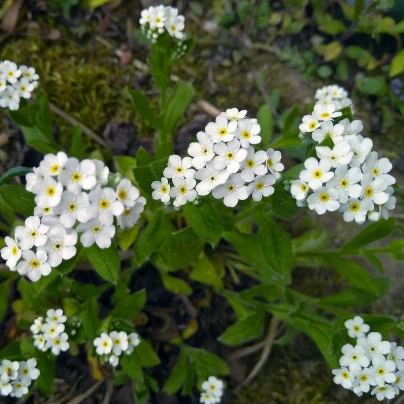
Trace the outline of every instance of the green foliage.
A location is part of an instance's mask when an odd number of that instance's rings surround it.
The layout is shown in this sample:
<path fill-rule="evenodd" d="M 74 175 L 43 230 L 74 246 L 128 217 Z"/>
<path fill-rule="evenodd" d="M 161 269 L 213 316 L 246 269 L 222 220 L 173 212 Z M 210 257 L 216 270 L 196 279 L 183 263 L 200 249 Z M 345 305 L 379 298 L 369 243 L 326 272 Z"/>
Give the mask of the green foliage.
<path fill-rule="evenodd" d="M 17 213 L 25 217 L 32 216 L 34 212 L 35 204 L 34 198 L 34 194 L 31 193 L 25 190 L 25 187 L 22 185 L 5 185 L 0 187 L 0 195 L 6 204 Z"/>

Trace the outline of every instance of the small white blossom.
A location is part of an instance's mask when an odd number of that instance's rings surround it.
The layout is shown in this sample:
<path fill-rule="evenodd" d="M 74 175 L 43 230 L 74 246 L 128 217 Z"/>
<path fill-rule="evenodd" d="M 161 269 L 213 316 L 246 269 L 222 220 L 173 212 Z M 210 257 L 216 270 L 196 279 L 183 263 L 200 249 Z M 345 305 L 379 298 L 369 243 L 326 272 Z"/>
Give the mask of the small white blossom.
<path fill-rule="evenodd" d="M 336 211 L 340 207 L 340 203 L 338 201 L 338 192 L 336 189 L 324 187 L 316 189 L 313 194 L 312 194 L 307 198 L 308 206 L 310 210 L 315 210 L 319 215 L 323 214 L 327 211 Z"/>
<path fill-rule="evenodd" d="M 254 201 L 260 201 L 264 197 L 268 197 L 274 193 L 274 189 L 272 185 L 277 181 L 273 175 L 266 175 L 264 176 L 257 176 L 247 187 L 248 192 L 252 197 Z"/>
<path fill-rule="evenodd" d="M 229 207 L 235 207 L 239 200 L 243 200 L 247 199 L 249 195 L 247 187 L 244 185 L 245 183 L 240 174 L 233 174 L 226 183 L 215 188 L 212 194 L 215 199 L 223 199 L 224 204 Z"/>
<path fill-rule="evenodd" d="M 246 159 L 247 155 L 247 150 L 240 147 L 241 145 L 237 139 L 233 139 L 227 143 L 218 143 L 214 145 L 214 150 L 217 155 L 214 160 L 215 166 L 218 170 L 227 169 L 231 173 L 236 173 L 240 168 L 240 164 Z"/>
<path fill-rule="evenodd" d="M 335 369 L 331 371 L 334 375 L 334 383 L 342 385 L 343 388 L 350 389 L 353 385 L 354 379 L 354 375 L 345 367 L 340 368 L 342 369 Z"/>
<path fill-rule="evenodd" d="M 190 144 L 188 150 L 188 154 L 193 157 L 192 162 L 193 167 L 197 169 L 201 169 L 201 168 L 205 167 L 206 163 L 212 160 L 215 155 L 213 151 L 213 142 L 210 136 L 209 136 L 204 132 L 198 132 L 197 135 L 198 142 L 194 142 Z"/>
<path fill-rule="evenodd" d="M 318 119 L 311 115 L 306 115 L 302 118 L 302 122 L 299 126 L 300 131 L 305 132 L 312 132 L 317 129 L 320 125 Z"/>
<path fill-rule="evenodd" d="M 374 178 L 380 178 L 385 181 L 389 185 L 393 185 L 396 181 L 394 177 L 388 174 L 392 169 L 392 165 L 389 159 L 385 158 L 378 159 L 378 152 L 371 152 L 367 157 L 363 165 L 362 169 L 364 174 L 371 173 Z"/>
<path fill-rule="evenodd" d="M 332 121 L 323 121 L 320 128 L 313 131 L 312 137 L 316 142 L 321 143 L 328 135 L 333 141 L 335 145 L 343 140 L 344 127 L 340 124 L 333 125 Z"/>
<path fill-rule="evenodd" d="M 276 179 L 280 179 L 280 172 L 284 170 L 284 165 L 280 162 L 282 157 L 281 152 L 270 148 L 266 151 L 267 157 L 266 164 L 269 171 L 274 175 Z"/>
<path fill-rule="evenodd" d="M 324 121 L 329 121 L 333 119 L 342 115 L 343 114 L 335 109 L 337 109 L 335 105 L 333 104 L 324 105 L 320 104 L 318 104 L 314 106 L 313 116 L 319 120 Z"/>
<path fill-rule="evenodd" d="M 391 344 L 390 351 L 388 355 L 387 359 L 392 361 L 395 363 L 396 367 L 399 371 L 403 371 L 404 369 L 404 349 L 402 346 L 398 346 L 397 343 L 393 342 Z"/>
<path fill-rule="evenodd" d="M 344 139 L 350 146 L 353 153 L 352 159 L 349 163 L 350 166 L 354 167 L 358 167 L 363 163 L 373 147 L 373 143 L 371 139 L 367 138 L 364 139 L 361 135 L 353 135 L 351 136 L 346 136 Z"/>
<path fill-rule="evenodd" d="M 309 189 L 309 188 L 308 184 L 300 180 L 294 180 L 291 186 L 291 193 L 294 198 L 298 201 L 301 201 L 305 199 L 308 193 Z"/>
<path fill-rule="evenodd" d="M 342 367 L 348 367 L 351 372 L 355 373 L 355 371 L 360 371 L 364 367 L 369 367 L 370 361 L 367 356 L 365 350 L 362 346 L 356 345 L 354 348 L 351 344 L 347 344 L 342 347 L 341 351 L 344 355 L 340 358 L 339 362 Z"/>
<path fill-rule="evenodd" d="M 131 181 L 125 178 L 121 180 L 117 187 L 116 192 L 117 197 L 118 201 L 122 203 L 125 208 L 130 208 L 134 206 L 136 202 L 140 195 L 139 189 L 132 185 Z"/>
<path fill-rule="evenodd" d="M 189 156 L 182 159 L 177 155 L 172 155 L 169 157 L 167 169 L 166 167 L 164 171 L 163 175 L 168 178 L 188 178 L 193 177 L 195 170 L 191 169 L 192 164 L 192 160 Z"/>
<path fill-rule="evenodd" d="M 117 198 L 117 192 L 113 189 L 108 187 L 102 188 L 98 186 L 96 189 L 90 192 L 89 197 L 90 204 L 89 211 L 90 217 L 96 218 L 103 224 L 110 226 L 113 222 L 114 216 L 119 216 L 123 213 L 124 209 L 124 205 Z"/>
<path fill-rule="evenodd" d="M 250 144 L 254 145 L 261 142 L 261 136 L 258 135 L 261 129 L 259 124 L 254 122 L 249 119 L 242 119 L 238 121 L 238 124 L 235 132 L 235 136 L 239 139 L 240 143 L 243 148 L 249 148 Z"/>
<path fill-rule="evenodd" d="M 247 151 L 247 155 L 245 159 L 242 164 L 242 168 L 241 175 L 244 181 L 249 182 L 253 181 L 255 176 L 258 175 L 262 176 L 266 174 L 268 170 L 266 166 L 267 157 L 267 153 L 262 150 L 255 152 L 253 148 L 249 147 Z"/>
<path fill-rule="evenodd" d="M 49 275 L 51 271 L 51 267 L 47 260 L 48 258 L 46 252 L 40 249 L 35 253 L 30 250 L 23 251 L 22 256 L 23 260 L 18 263 L 17 267 L 17 271 L 22 275 L 27 275 L 30 280 L 34 282 L 38 280 L 43 276 Z"/>
<path fill-rule="evenodd" d="M 60 223 L 67 228 L 71 228 L 75 225 L 76 221 L 83 223 L 87 222 L 90 218 L 89 206 L 90 206 L 89 198 L 87 193 L 83 192 L 76 194 L 72 192 L 68 191 L 63 191 L 62 198 L 60 204 L 56 207 L 56 211 L 59 216 Z"/>
<path fill-rule="evenodd" d="M 215 122 L 211 122 L 205 127 L 205 131 L 212 139 L 213 143 L 228 142 L 234 138 L 237 125 L 237 121 L 232 120 L 230 121 L 225 117 L 221 115 L 216 117 Z"/>
<path fill-rule="evenodd" d="M 226 117 L 228 120 L 232 120 L 237 121 L 246 117 L 247 114 L 247 110 L 240 110 L 240 111 L 236 108 L 230 108 L 223 112 L 222 111 L 220 115 Z"/>
<path fill-rule="evenodd" d="M 341 165 L 346 165 L 351 161 L 353 154 L 351 150 L 350 146 L 347 142 L 341 141 L 335 145 L 332 149 L 326 146 L 317 146 L 316 148 L 317 156 L 321 159 L 326 159 L 331 163 L 331 167 L 335 168 Z"/>
<path fill-rule="evenodd" d="M 315 190 L 321 187 L 323 183 L 327 182 L 335 175 L 331 170 L 331 165 L 329 161 L 325 159 L 320 160 L 320 163 L 315 157 L 309 157 L 304 163 L 305 170 L 300 173 L 300 179 L 309 185 L 311 189 Z"/>
<path fill-rule="evenodd" d="M 128 338 L 126 333 L 122 331 L 121 332 L 113 331 L 109 334 L 109 335 L 112 341 L 113 346 L 112 351 L 115 355 L 119 356 L 123 353 L 122 352 L 127 350 L 128 346 Z"/>
<path fill-rule="evenodd" d="M 66 163 L 60 174 L 59 179 L 62 184 L 67 187 L 68 190 L 76 194 L 78 194 L 82 190 L 89 190 L 93 188 L 97 183 L 96 172 L 96 167 L 93 161 L 86 159 L 80 162 L 75 158 L 69 158 Z"/>
<path fill-rule="evenodd" d="M 39 376 L 40 375 L 40 371 L 36 368 L 37 364 L 36 358 L 32 358 L 26 361 L 19 362 L 19 376 L 21 379 L 22 383 L 29 386 L 30 385 L 32 380 L 36 380 Z"/>
<path fill-rule="evenodd" d="M 347 320 L 344 324 L 348 331 L 348 335 L 353 338 L 357 338 L 364 337 L 366 333 L 368 333 L 370 329 L 369 325 L 365 324 L 363 319 L 359 316 L 356 316 L 352 319 Z"/>
<path fill-rule="evenodd" d="M 104 333 L 102 333 L 100 337 L 97 337 L 94 341 L 94 346 L 96 347 L 96 351 L 98 355 L 103 355 L 110 354 L 112 350 L 113 346 L 113 344 L 112 340 L 108 334 Z"/>
<path fill-rule="evenodd" d="M 358 184 L 361 180 L 363 176 L 361 170 L 357 167 L 348 168 L 348 165 L 342 165 L 337 167 L 334 173 L 334 177 L 328 182 L 328 186 L 334 188 L 338 190 L 338 199 L 340 203 L 346 203 L 349 197 L 352 198 L 359 198 L 361 195 L 362 188 L 360 184 Z"/>
<path fill-rule="evenodd" d="M 368 205 L 361 200 L 353 198 L 351 198 L 345 203 L 341 204 L 340 211 L 344 213 L 343 217 L 346 222 L 350 222 L 354 221 L 359 224 L 363 224 L 365 222 L 367 213 L 368 211 L 367 206 Z"/>
<path fill-rule="evenodd" d="M 102 223 L 97 219 L 93 219 L 88 222 L 80 224 L 76 227 L 78 232 L 83 232 L 80 238 L 82 245 L 87 248 L 91 246 L 96 243 L 98 247 L 103 249 L 111 247 L 112 239 L 115 234 L 116 230 L 114 225 L 106 225 Z"/>
<path fill-rule="evenodd" d="M 192 202 L 196 199 L 197 195 L 195 188 L 196 182 L 194 178 L 185 178 L 177 177 L 173 179 L 174 188 L 173 186 L 170 191 L 170 197 L 175 198 L 175 202 L 180 206 L 183 205 L 188 201 Z"/>
<path fill-rule="evenodd" d="M 222 184 L 226 182 L 230 175 L 230 174 L 226 169 L 220 170 L 215 167 L 215 161 L 210 161 L 205 168 L 199 169 L 193 178 L 200 180 L 196 187 L 197 195 L 203 196 L 208 195 L 213 189 Z"/>
<path fill-rule="evenodd" d="M 220 399 L 222 397 L 224 385 L 222 381 L 213 376 L 209 376 L 208 380 L 202 383 L 202 389 L 208 392 L 214 396 L 215 397 Z"/>
<path fill-rule="evenodd" d="M 6 259 L 6 264 L 10 269 L 14 269 L 14 271 L 17 264 L 17 263 L 21 257 L 22 253 L 22 252 L 18 245 L 16 241 L 10 237 L 6 236 L 4 240 L 6 247 L 1 248 L 1 256 L 5 261 Z"/>
<path fill-rule="evenodd" d="M 63 310 L 61 309 L 49 309 L 46 313 L 46 322 L 63 323 L 67 322 L 67 318 L 64 314 Z"/>
<path fill-rule="evenodd" d="M 161 181 L 154 181 L 151 185 L 154 190 L 152 194 L 153 199 L 158 200 L 162 200 L 160 201 L 167 204 L 170 200 L 170 185 L 167 179 L 168 178 L 163 177 L 162 176 Z"/>
<path fill-rule="evenodd" d="M 362 337 L 358 338 L 358 344 L 362 346 L 366 350 L 370 357 L 374 357 L 376 354 L 385 355 L 389 353 L 391 345 L 389 341 L 382 341 L 382 337 L 380 333 L 375 332 L 371 332 L 366 337 Z"/>

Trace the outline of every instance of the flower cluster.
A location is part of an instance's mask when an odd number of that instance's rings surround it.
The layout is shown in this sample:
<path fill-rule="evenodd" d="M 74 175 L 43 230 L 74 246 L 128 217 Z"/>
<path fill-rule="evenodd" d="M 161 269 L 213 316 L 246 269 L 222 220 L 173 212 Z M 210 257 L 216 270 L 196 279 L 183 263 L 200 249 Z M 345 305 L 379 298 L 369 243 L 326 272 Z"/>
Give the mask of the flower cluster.
<path fill-rule="evenodd" d="M 337 85 L 329 85 L 321 88 L 316 91 L 315 95 L 316 103 L 326 105 L 331 104 L 335 105 L 336 109 L 340 109 L 347 106 L 351 106 L 352 102 L 348 96 L 348 92 L 343 88 Z"/>
<path fill-rule="evenodd" d="M 202 383 L 202 389 L 203 391 L 200 396 L 200 403 L 209 404 L 213 404 L 220 403 L 222 398 L 223 394 L 224 385 L 222 381 L 211 375 L 206 381 Z"/>
<path fill-rule="evenodd" d="M 393 167 L 388 158 L 379 158 L 378 153 L 372 150 L 373 144 L 372 140 L 364 137 L 360 134 L 364 127 L 360 120 L 350 120 L 346 118 L 336 121 L 342 114 L 334 104 L 323 104 L 319 103 L 314 106 L 313 114 L 304 116 L 300 127 L 301 135 L 306 143 L 312 145 L 314 156 L 308 157 L 304 163 L 304 170 L 300 171 L 299 179 L 291 183 L 291 192 L 300 207 L 308 205 L 309 209 L 314 210 L 320 215 L 328 211 L 341 211 L 346 222 L 354 221 L 360 224 L 367 219 L 376 221 L 382 218 L 388 218 L 390 210 L 395 208 L 396 199 L 393 195 L 394 191 L 392 185 L 397 181 L 389 173 Z"/>
<path fill-rule="evenodd" d="M 21 98 L 27 99 L 31 98 L 31 94 L 38 85 L 39 76 L 36 73 L 34 67 L 18 66 L 13 62 L 7 60 L 0 62 L 0 106 L 12 110 L 18 110 L 19 108 Z"/>
<path fill-rule="evenodd" d="M 34 346 L 44 352 L 48 351 L 50 349 L 55 356 L 59 355 L 61 351 L 67 351 L 69 348 L 68 335 L 65 331 L 65 323 L 67 319 L 62 309 L 49 309 L 46 314 L 45 322 L 43 322 L 43 317 L 36 318 L 30 328 L 34 338 Z"/>
<path fill-rule="evenodd" d="M 109 179 L 109 170 L 102 161 L 85 159 L 81 162 L 75 158 L 68 158 L 65 153 L 60 152 L 56 155 L 50 154 L 46 155 L 38 167 L 26 176 L 26 189 L 35 194 L 36 207 L 33 216 L 26 219 L 25 226 L 18 226 L 15 231 L 15 239 L 5 237 L 6 246 L 1 251 L 1 256 L 12 271 L 16 270 L 22 275 L 27 275 L 32 281 L 36 281 L 43 275 L 48 275 L 53 267 L 57 267 L 65 260 L 73 258 L 77 251 L 78 232 L 81 233 L 80 241 L 84 247 L 90 247 L 95 243 L 100 248 L 109 248 L 116 231 L 116 224 L 123 228 L 132 228 L 137 222 L 147 200 L 140 196 L 139 190 L 126 178 L 115 181 L 113 185 L 107 186 Z"/>
<path fill-rule="evenodd" d="M 339 361 L 341 368 L 333 370 L 334 378 L 334 382 L 341 385 L 346 389 L 352 390 L 356 394 L 360 396 L 371 391 L 371 395 L 376 395 L 377 400 L 390 399 L 399 394 L 399 392 L 404 390 L 404 348 L 393 342 L 383 341 L 380 333 L 374 332 L 369 332 L 370 328 L 361 317 L 357 316 L 352 319 L 345 322 L 345 326 L 348 330 L 349 337 L 356 339 L 356 345 L 348 344 L 344 345 L 341 350 L 343 355 Z"/>
<path fill-rule="evenodd" d="M 3 396 L 9 396 L 19 398 L 27 394 L 32 381 L 37 379 L 41 372 L 36 368 L 37 362 L 35 358 L 32 358 L 26 361 L 17 361 L 3 360 L 0 366 L 0 394 Z"/>
<path fill-rule="evenodd" d="M 141 13 L 140 23 L 142 31 L 144 32 L 146 36 L 154 42 L 157 41 L 158 37 L 166 32 L 172 37 L 179 40 L 183 40 L 184 36 L 183 32 L 185 25 L 185 20 L 184 16 L 178 14 L 178 9 L 173 7 L 160 5 L 155 7 L 151 5 L 148 9 L 144 9 Z"/>
<path fill-rule="evenodd" d="M 119 358 L 123 353 L 129 355 L 133 352 L 134 348 L 140 344 L 140 340 L 137 334 L 134 332 L 128 335 L 125 331 L 113 331 L 108 334 L 107 333 L 103 333 L 93 341 L 96 348 L 96 353 L 101 356 L 104 362 L 108 361 L 110 365 L 114 367 L 118 366 L 119 362 Z"/>
<path fill-rule="evenodd" d="M 151 184 L 154 191 L 152 195 L 154 199 L 158 199 L 167 205 L 173 197 L 173 205 L 177 208 L 188 201 L 193 202 L 198 196 L 205 196 L 211 193 L 215 199 L 223 199 L 224 204 L 229 207 L 235 207 L 239 200 L 245 200 L 251 195 L 255 201 L 260 201 L 264 197 L 270 196 L 274 191 L 274 185 L 284 167 L 281 161 L 281 153 L 272 149 L 255 151 L 253 145 L 261 143 L 260 126 L 255 119 L 246 118 L 247 112 L 232 108 L 216 117 L 215 122 L 208 123 L 204 132 L 198 132 L 197 137 L 198 142 L 190 143 L 188 150 L 189 157 L 182 158 L 177 155 L 170 156 L 161 181 L 156 181 Z"/>

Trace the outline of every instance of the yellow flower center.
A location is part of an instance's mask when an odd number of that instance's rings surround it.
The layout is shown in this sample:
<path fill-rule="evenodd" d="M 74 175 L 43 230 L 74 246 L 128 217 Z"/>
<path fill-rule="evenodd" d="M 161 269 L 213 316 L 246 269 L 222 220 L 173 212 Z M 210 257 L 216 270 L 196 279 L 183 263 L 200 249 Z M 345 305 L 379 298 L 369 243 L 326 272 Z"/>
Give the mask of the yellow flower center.
<path fill-rule="evenodd" d="M 322 176 L 323 175 L 321 170 L 316 170 L 313 172 L 313 176 L 317 179 L 320 179 Z"/>
<path fill-rule="evenodd" d="M 241 138 L 242 137 L 245 139 L 249 139 L 251 137 L 251 133 L 250 132 L 245 130 L 245 132 L 244 130 L 241 134 Z"/>
<path fill-rule="evenodd" d="M 367 375 L 363 374 L 360 376 L 360 381 L 364 382 L 368 380 L 368 379 Z"/>
<path fill-rule="evenodd" d="M 46 191 L 47 195 L 51 197 L 55 195 L 56 194 L 56 190 L 53 186 L 49 186 L 51 187 L 48 187 Z"/>
<path fill-rule="evenodd" d="M 373 175 L 375 176 L 379 175 L 379 170 L 377 168 L 373 168 L 372 171 Z"/>
<path fill-rule="evenodd" d="M 304 184 L 303 183 L 300 187 L 300 189 L 304 192 L 306 192 L 307 188 L 308 187 Z"/>
<path fill-rule="evenodd" d="M 378 388 L 379 390 L 379 391 L 383 392 L 387 390 L 387 388 L 388 387 L 382 386 Z"/>
<path fill-rule="evenodd" d="M 324 193 L 320 194 L 320 200 L 323 202 L 327 202 L 329 199 L 329 195 L 327 193 Z"/>
<path fill-rule="evenodd" d="M 311 122 L 310 122 L 308 126 L 309 126 L 309 129 L 313 129 L 312 130 L 316 128 L 317 126 L 317 122 L 313 121 Z"/>
<path fill-rule="evenodd" d="M 45 207 L 44 209 L 43 207 L 43 212 L 46 214 L 50 213 L 51 209 L 50 207 Z"/>
<path fill-rule="evenodd" d="M 61 340 L 59 339 L 55 339 L 54 341 L 54 345 L 57 346 L 61 345 Z"/>
<path fill-rule="evenodd" d="M 257 190 L 261 190 L 263 189 L 265 185 L 264 182 L 261 181 L 256 184 L 256 188 Z"/>
<path fill-rule="evenodd" d="M 11 250 L 12 255 L 17 255 L 18 251 L 18 250 L 17 246 L 13 246 Z"/>
<path fill-rule="evenodd" d="M 273 162 L 272 159 L 268 159 L 267 162 L 268 167 L 272 167 L 273 166 Z"/>
<path fill-rule="evenodd" d="M 79 182 L 82 178 L 81 174 L 77 172 L 76 172 L 72 174 L 71 179 L 75 182 Z"/>
<path fill-rule="evenodd" d="M 359 204 L 357 203 L 351 203 L 349 207 L 350 210 L 354 212 L 358 211 L 359 209 Z M 354 329 L 354 331 L 359 332 L 360 330 L 361 329 L 357 326 L 355 326 Z"/>
<path fill-rule="evenodd" d="M 384 368 L 380 368 L 377 370 L 377 374 L 381 376 L 385 374 L 385 372 Z"/>
<path fill-rule="evenodd" d="M 108 345 L 109 345 L 107 341 L 104 341 L 102 345 L 104 348 L 108 347 Z"/>
<path fill-rule="evenodd" d="M 126 209 L 125 211 L 124 209 L 124 216 L 128 216 L 130 213 L 131 212 L 130 209 Z"/>
<path fill-rule="evenodd" d="M 115 345 L 120 345 L 121 342 L 120 339 L 115 339 L 114 342 Z"/>
<path fill-rule="evenodd" d="M 235 186 L 233 185 L 229 185 L 228 187 L 228 191 L 231 192 L 233 192 L 235 190 Z"/>
<path fill-rule="evenodd" d="M 342 372 L 341 375 L 344 379 L 349 379 L 349 374 L 346 372 Z"/>
<path fill-rule="evenodd" d="M 33 238 L 37 237 L 38 233 L 37 231 L 31 231 L 30 236 L 32 238 Z"/>
<path fill-rule="evenodd" d="M 219 135 L 223 137 L 224 136 L 228 133 L 228 130 L 225 128 L 223 128 L 219 130 Z"/>
<path fill-rule="evenodd" d="M 121 199 L 125 200 L 127 198 L 127 194 L 125 190 L 120 190 L 118 194 L 118 197 Z"/>
<path fill-rule="evenodd" d="M 183 168 L 181 166 L 176 168 L 176 172 L 180 174 L 181 173 L 183 172 Z"/>
<path fill-rule="evenodd" d="M 227 159 L 231 160 L 232 159 L 236 156 L 235 155 L 233 152 L 229 152 L 228 154 L 227 152 Z"/>
<path fill-rule="evenodd" d="M 186 194 L 187 190 L 188 189 L 184 186 L 180 186 L 179 189 L 179 193 L 183 195 Z"/>
<path fill-rule="evenodd" d="M 325 119 L 330 117 L 330 113 L 326 112 L 324 112 L 321 114 L 321 118 L 324 119 Z"/>
<path fill-rule="evenodd" d="M 110 205 L 109 201 L 108 201 L 104 199 L 100 201 L 99 205 L 101 209 L 108 209 Z"/>
<path fill-rule="evenodd" d="M 352 358 L 354 361 L 358 360 L 358 356 L 357 355 L 353 355 Z"/>
<path fill-rule="evenodd" d="M 22 85 L 20 88 L 21 91 L 24 92 L 26 91 L 26 87 Z"/>
<path fill-rule="evenodd" d="M 174 31 L 176 30 L 176 26 L 175 25 L 171 25 L 171 30 Z"/>
<path fill-rule="evenodd" d="M 94 225 L 92 229 L 94 233 L 100 233 L 101 231 L 101 227 L 96 225 L 95 227 Z"/>
<path fill-rule="evenodd" d="M 68 209 L 72 212 L 76 210 L 77 208 L 77 207 L 76 203 L 72 203 L 74 202 L 70 203 L 68 206 Z"/>
<path fill-rule="evenodd" d="M 163 193 L 167 193 L 168 191 L 168 187 L 164 185 L 162 185 L 160 189 L 161 192 Z"/>
<path fill-rule="evenodd" d="M 63 247 L 62 243 L 59 242 L 55 243 L 54 248 L 54 249 L 59 250 Z"/>
<path fill-rule="evenodd" d="M 24 368 L 22 372 L 24 375 L 28 375 L 29 373 L 28 369 L 26 368 Z"/>
<path fill-rule="evenodd" d="M 349 184 L 347 180 L 346 179 L 342 179 L 340 182 L 340 186 L 344 188 L 348 186 Z"/>
<path fill-rule="evenodd" d="M 371 197 L 374 193 L 374 192 L 373 188 L 370 187 L 366 188 L 365 193 L 365 194 L 367 197 Z"/>
<path fill-rule="evenodd" d="M 60 168 L 59 164 L 55 164 L 51 166 L 50 170 L 53 174 L 57 174 L 59 171 L 59 166 Z"/>
<path fill-rule="evenodd" d="M 209 150 L 208 148 L 204 148 L 203 150 L 203 154 L 207 155 L 206 154 L 210 151 Z"/>
<path fill-rule="evenodd" d="M 246 165 L 247 165 L 248 168 L 252 168 L 256 165 L 255 164 L 254 160 L 248 160 Z"/>

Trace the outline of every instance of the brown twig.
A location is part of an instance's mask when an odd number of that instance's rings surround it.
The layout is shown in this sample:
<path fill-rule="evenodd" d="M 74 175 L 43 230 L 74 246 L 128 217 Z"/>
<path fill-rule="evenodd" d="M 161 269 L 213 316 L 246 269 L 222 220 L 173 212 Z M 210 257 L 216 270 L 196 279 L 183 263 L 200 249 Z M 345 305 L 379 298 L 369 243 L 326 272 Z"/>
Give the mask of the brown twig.
<path fill-rule="evenodd" d="M 108 380 L 107 385 L 106 393 L 102 402 L 102 404 L 109 404 L 113 394 L 114 390 L 113 380 Z"/>
<path fill-rule="evenodd" d="M 103 139 L 92 130 L 82 123 L 52 103 L 50 103 L 50 110 L 57 115 L 61 117 L 74 126 L 79 126 L 84 134 L 88 135 L 90 137 L 99 144 L 104 147 L 108 149 L 109 149 L 109 146 L 105 140 Z"/>
<path fill-rule="evenodd" d="M 263 348 L 265 345 L 266 341 L 265 340 L 256 344 L 240 349 L 236 351 L 229 356 L 229 360 L 233 360 L 247 356 L 256 352 Z"/>
<path fill-rule="evenodd" d="M 101 385 L 105 381 L 101 380 L 92 385 L 88 390 L 74 398 L 74 399 L 68 402 L 67 404 L 79 404 L 92 395 Z"/>
<path fill-rule="evenodd" d="M 221 113 L 221 111 L 213 105 L 211 104 L 207 101 L 203 99 L 197 101 L 197 105 L 207 114 L 215 117 Z"/>
<path fill-rule="evenodd" d="M 252 370 L 248 376 L 240 386 L 244 386 L 250 383 L 256 376 L 264 365 L 271 351 L 280 320 L 274 316 L 273 316 L 270 322 L 266 339 L 265 339 L 262 353 L 259 360 Z"/>

